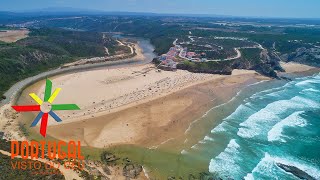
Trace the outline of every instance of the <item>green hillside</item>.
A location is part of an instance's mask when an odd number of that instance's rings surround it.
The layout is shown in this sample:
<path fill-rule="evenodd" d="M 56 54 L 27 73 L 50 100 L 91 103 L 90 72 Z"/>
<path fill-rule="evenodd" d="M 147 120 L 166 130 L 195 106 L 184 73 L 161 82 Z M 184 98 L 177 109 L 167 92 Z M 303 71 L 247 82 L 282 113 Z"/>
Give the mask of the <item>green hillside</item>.
<path fill-rule="evenodd" d="M 0 96 L 15 83 L 23 79 L 47 70 L 58 67 L 59 65 L 85 57 L 90 57 L 105 56 L 105 46 L 113 50 L 113 53 L 117 47 L 117 42 L 109 37 L 102 38 L 102 33 L 92 32 L 69 31 L 60 29 L 32 29 L 28 38 L 23 39 L 14 43 L 8 43 L 0 42 Z"/>

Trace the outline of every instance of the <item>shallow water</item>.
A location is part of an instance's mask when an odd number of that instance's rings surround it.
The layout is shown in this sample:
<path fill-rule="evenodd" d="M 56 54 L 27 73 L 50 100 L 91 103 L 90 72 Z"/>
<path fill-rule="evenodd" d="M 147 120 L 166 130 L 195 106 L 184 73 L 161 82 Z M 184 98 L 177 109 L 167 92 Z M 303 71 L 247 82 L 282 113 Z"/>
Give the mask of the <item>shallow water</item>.
<path fill-rule="evenodd" d="M 203 123 L 208 123 L 212 119 L 218 119 L 219 124 L 214 125 L 212 129 L 204 136 L 202 140 L 190 147 L 183 150 L 183 153 L 192 156 L 199 156 L 206 157 L 209 161 L 208 166 L 209 172 L 216 173 L 225 178 L 244 179 L 299 179 L 292 174 L 286 172 L 277 166 L 276 163 L 281 163 L 287 165 L 294 166 L 304 171 L 316 179 L 320 179 L 320 158 L 319 154 L 320 142 L 320 74 L 309 77 L 298 78 L 290 82 L 263 83 L 264 90 L 253 93 L 247 90 L 241 94 L 233 101 L 223 107 L 213 109 L 202 119 Z M 230 112 L 216 116 L 224 109 Z"/>
<path fill-rule="evenodd" d="M 177 140 L 171 140 L 155 149 L 136 148 L 131 146 L 115 148 L 115 152 L 129 156 L 146 167 L 146 172 L 161 179 L 170 176 L 188 178 L 189 173 L 196 175 L 200 172 L 208 171 L 225 179 L 229 178 L 236 179 L 299 179 L 292 174 L 286 172 L 277 166 L 276 163 L 294 166 L 304 171 L 316 179 L 320 179 L 320 158 L 319 154 L 320 142 L 320 132 L 319 128 L 320 122 L 320 75 L 310 77 L 298 78 L 293 81 L 278 81 L 260 82 L 249 86 L 244 89 L 228 102 L 214 107 L 200 118 L 193 122 L 186 132 L 184 138 Z"/>
<path fill-rule="evenodd" d="M 291 82 L 281 81 L 260 82 L 247 87 L 226 103 L 214 107 L 200 118 L 192 123 L 182 139 L 171 140 L 155 149 L 138 147 L 130 145 L 116 147 L 109 149 L 120 157 L 128 157 L 135 162 L 143 164 L 149 176 L 165 179 L 169 176 L 188 178 L 189 174 L 197 174 L 204 171 L 209 171 L 213 173 L 217 173 L 221 176 L 236 179 L 299 179 L 277 167 L 276 163 L 280 163 L 295 166 L 317 179 L 320 179 L 320 158 L 319 154 L 320 144 L 320 132 L 319 128 L 320 122 L 320 74 L 310 77 L 298 78 Z"/>

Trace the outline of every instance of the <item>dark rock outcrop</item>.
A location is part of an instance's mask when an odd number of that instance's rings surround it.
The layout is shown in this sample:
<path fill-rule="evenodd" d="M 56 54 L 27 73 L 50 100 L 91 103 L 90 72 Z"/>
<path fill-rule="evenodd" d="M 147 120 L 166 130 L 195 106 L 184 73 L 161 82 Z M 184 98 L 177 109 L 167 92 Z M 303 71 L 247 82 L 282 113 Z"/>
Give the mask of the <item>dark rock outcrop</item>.
<path fill-rule="evenodd" d="M 4 132 L 0 132 L 0 140 L 3 139 L 4 135 Z"/>
<path fill-rule="evenodd" d="M 253 69 L 260 73 L 269 77 L 275 78 L 279 78 L 276 72 L 275 73 L 276 69 L 278 71 L 284 72 L 284 70 L 281 66 L 280 63 L 281 59 L 277 54 L 276 52 L 271 52 L 266 49 L 265 49 L 261 51 L 260 56 L 261 63 L 253 67 Z"/>
<path fill-rule="evenodd" d="M 302 48 L 297 48 L 294 52 L 282 54 L 281 57 L 282 60 L 286 62 L 290 62 L 292 61 L 297 62 L 302 64 L 306 64 L 312 66 L 320 67 L 320 48 L 312 48 L 300 47 Z"/>
<path fill-rule="evenodd" d="M 114 162 L 120 159 L 121 158 L 117 158 L 114 154 L 107 152 L 103 152 L 101 156 L 101 160 L 106 163 L 109 163 Z"/>
<path fill-rule="evenodd" d="M 108 175 L 111 175 L 111 172 L 109 168 L 107 167 L 109 166 L 103 165 L 102 168 L 104 172 Z"/>
<path fill-rule="evenodd" d="M 134 179 L 137 178 L 142 171 L 142 166 L 137 164 L 126 164 L 123 169 L 123 176 L 125 176 L 125 177 Z"/>
<path fill-rule="evenodd" d="M 280 163 L 276 163 L 278 167 L 279 167 L 285 171 L 290 173 L 301 179 L 308 180 L 315 180 L 315 178 L 314 178 L 307 173 L 294 166 L 291 166 Z"/>

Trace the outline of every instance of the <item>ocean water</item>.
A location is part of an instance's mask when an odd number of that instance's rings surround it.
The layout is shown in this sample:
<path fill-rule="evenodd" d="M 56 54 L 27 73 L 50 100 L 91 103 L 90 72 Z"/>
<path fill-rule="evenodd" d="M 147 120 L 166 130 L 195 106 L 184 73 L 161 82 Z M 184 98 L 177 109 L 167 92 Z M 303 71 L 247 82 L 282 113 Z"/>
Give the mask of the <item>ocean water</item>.
<path fill-rule="evenodd" d="M 299 179 L 294 175 L 283 170 L 277 166 L 277 163 L 293 166 L 307 173 L 315 179 L 320 179 L 320 74 L 312 76 L 294 79 L 293 81 L 287 82 L 283 82 L 280 86 L 268 88 L 258 92 L 249 95 L 238 102 L 233 111 L 221 119 L 219 123 L 197 143 L 193 145 L 190 149 L 184 149 L 183 154 L 189 153 L 196 154 L 200 154 L 210 159 L 208 166 L 210 172 L 219 174 L 222 178 L 243 179 Z M 209 119 L 211 114 L 219 111 L 218 110 L 206 114 Z"/>

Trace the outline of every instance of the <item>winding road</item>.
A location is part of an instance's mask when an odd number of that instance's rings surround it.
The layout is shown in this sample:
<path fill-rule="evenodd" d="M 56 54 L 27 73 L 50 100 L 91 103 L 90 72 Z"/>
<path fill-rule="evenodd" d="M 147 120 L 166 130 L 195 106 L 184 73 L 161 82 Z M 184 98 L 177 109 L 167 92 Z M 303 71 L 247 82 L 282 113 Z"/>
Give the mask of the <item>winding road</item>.
<path fill-rule="evenodd" d="M 134 58 L 135 57 L 116 61 L 109 61 L 100 63 L 92 64 L 87 64 L 76 66 L 72 66 L 67 68 L 63 68 L 59 67 L 60 68 L 50 70 L 39 74 L 25 79 L 16 83 L 8 90 L 3 94 L 8 98 L 0 101 L 0 109 L 3 105 L 7 104 L 11 104 L 14 103 L 21 92 L 28 86 L 40 80 L 57 75 L 84 71 L 88 71 L 93 69 L 106 68 L 113 68 L 120 67 L 132 64 L 145 64 L 150 63 L 155 56 L 153 52 L 154 48 L 152 44 L 151 44 L 149 40 L 147 40 L 139 38 L 140 39 L 134 39 L 138 41 L 138 46 L 142 49 L 142 53 L 144 57 L 144 58 L 138 60 Z"/>
<path fill-rule="evenodd" d="M 206 62 L 211 62 L 209 61 L 213 62 L 226 61 L 234 60 L 242 57 L 242 55 L 240 49 L 254 49 L 258 48 L 259 49 L 264 50 L 263 46 L 260 44 L 255 42 L 256 44 L 255 46 L 243 47 L 238 47 L 233 49 L 236 51 L 237 55 L 233 57 L 231 57 L 224 59 L 218 59 L 210 60 L 206 60 Z M 188 58 L 184 57 L 181 56 L 183 49 L 180 45 L 176 45 L 178 44 L 176 43 L 178 40 L 179 39 L 175 39 L 175 41 L 173 43 L 174 46 L 178 46 L 180 47 L 179 57 L 183 59 L 189 60 Z M 191 39 L 189 36 L 188 37 Z M 192 40 L 194 41 L 193 38 Z"/>

